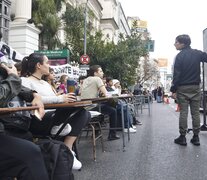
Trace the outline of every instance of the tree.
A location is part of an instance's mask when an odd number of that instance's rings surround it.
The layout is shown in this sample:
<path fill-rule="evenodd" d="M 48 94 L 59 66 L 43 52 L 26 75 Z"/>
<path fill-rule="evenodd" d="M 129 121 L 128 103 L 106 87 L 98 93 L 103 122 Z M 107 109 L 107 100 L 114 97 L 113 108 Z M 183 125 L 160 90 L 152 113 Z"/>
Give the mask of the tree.
<path fill-rule="evenodd" d="M 64 29 L 66 33 L 66 42 L 65 46 L 70 48 L 71 54 L 71 58 L 70 56 L 71 61 L 78 61 L 80 57 L 83 53 L 84 48 L 83 44 L 84 36 L 84 8 L 80 6 L 74 7 L 69 4 L 67 4 L 66 7 L 66 11 L 63 15 L 62 17 L 65 23 Z M 86 30 L 87 32 L 87 39 L 90 38 L 91 38 L 90 32 L 92 29 L 91 23 L 88 23 L 87 26 Z M 90 10 L 89 9 L 88 15 L 88 19 L 92 20 L 94 16 L 93 12 Z"/>
<path fill-rule="evenodd" d="M 58 32 L 61 26 L 61 20 L 58 16 L 58 13 L 62 7 L 62 3 L 66 1 L 64 0 L 33 0 L 32 3 L 32 18 L 35 24 L 40 30 L 41 31 L 39 36 L 40 40 L 40 45 L 39 43 L 40 49 L 55 49 L 56 47 L 60 47 L 62 46 L 58 36 Z"/>
<path fill-rule="evenodd" d="M 157 65 L 157 63 L 153 60 L 149 59 L 149 57 L 147 56 L 142 58 L 141 58 L 140 62 L 140 66 L 139 73 L 137 73 L 137 82 L 141 84 L 145 84 L 149 86 L 153 86 L 151 85 L 154 84 L 157 80 L 157 79 L 160 75 L 159 76 L 159 71 Z"/>
<path fill-rule="evenodd" d="M 87 53 L 91 60 L 90 65 L 98 64 L 101 65 L 106 75 L 119 79 L 122 85 L 129 85 L 134 84 L 137 78 L 136 69 L 140 69 L 140 57 L 149 55 L 145 47 L 146 42 L 142 40 L 142 37 L 135 27 L 134 29 L 133 27 L 131 35 L 126 37 L 122 34 L 119 34 L 119 41 L 117 45 L 112 42 L 104 42 L 102 31 L 97 31 L 93 28 L 92 23 L 94 16 L 93 12 L 89 9 L 88 14 L 87 33 Z M 41 31 L 40 37 L 41 41 L 41 47 L 46 46 L 51 49 L 57 47 L 61 48 L 62 47 L 69 48 L 71 53 L 70 61 L 74 61 L 79 62 L 80 57 L 83 53 L 84 48 L 83 44 L 84 32 L 84 8 L 80 6 L 74 7 L 66 3 L 66 10 L 64 14 L 60 17 L 56 14 L 61 8 L 61 3 L 59 2 L 64 2 L 64 0 L 34 0 L 33 3 L 34 12 L 33 13 L 33 18 L 37 27 L 40 27 Z M 61 25 L 60 19 L 62 20 L 65 34 L 65 44 L 61 44 L 57 35 Z"/>

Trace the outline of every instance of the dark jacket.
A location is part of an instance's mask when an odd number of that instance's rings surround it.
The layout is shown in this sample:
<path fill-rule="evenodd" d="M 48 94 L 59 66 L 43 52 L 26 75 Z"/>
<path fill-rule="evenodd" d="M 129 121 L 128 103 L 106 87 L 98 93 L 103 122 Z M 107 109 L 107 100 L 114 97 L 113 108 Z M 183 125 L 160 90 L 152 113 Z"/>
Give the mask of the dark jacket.
<path fill-rule="evenodd" d="M 5 107 L 10 100 L 14 98 L 14 97 L 18 95 L 19 97 L 27 102 L 31 102 L 33 99 L 33 91 L 21 85 L 21 78 L 13 74 L 8 75 L 7 78 L 4 79 L 1 75 L 1 71 L 0 73 L 0 107 Z"/>
<path fill-rule="evenodd" d="M 5 78 L 1 75 L 1 71 L 0 73 L 0 107 L 5 107 L 8 102 L 9 101 L 20 93 L 21 89 L 21 79 L 17 76 L 13 74 L 8 75 L 8 76 L 9 77 Z"/>
<path fill-rule="evenodd" d="M 187 47 L 177 54 L 174 65 L 173 80 L 172 85 L 170 91 L 174 93 L 175 92 L 176 92 L 178 86 L 187 85 L 199 85 L 201 81 L 200 76 L 200 63 L 203 62 L 207 62 L 207 53 L 195 49 L 191 49 L 191 47 Z"/>
<path fill-rule="evenodd" d="M 33 91 L 21 85 L 21 79 L 17 76 L 13 74 L 7 75 L 6 77 L 2 75 L 0 70 L 0 108 L 3 107 L 13 107 L 26 106 L 25 100 L 27 102 L 31 102 L 33 99 Z M 9 114 L 0 117 L 0 122 L 3 123 L 6 129 L 10 129 L 13 128 L 28 131 L 30 124 L 31 119 L 29 111 L 20 111 Z"/>

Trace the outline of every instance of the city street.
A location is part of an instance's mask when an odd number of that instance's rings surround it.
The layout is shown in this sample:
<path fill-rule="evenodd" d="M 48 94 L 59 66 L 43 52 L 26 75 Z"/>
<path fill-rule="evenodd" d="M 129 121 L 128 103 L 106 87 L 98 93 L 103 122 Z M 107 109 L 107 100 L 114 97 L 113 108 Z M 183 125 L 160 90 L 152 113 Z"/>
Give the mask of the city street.
<path fill-rule="evenodd" d="M 131 141 L 126 140 L 126 152 L 122 151 L 122 140 L 111 141 L 107 141 L 107 131 L 105 131 L 104 139 L 105 145 L 105 152 L 101 152 L 101 144 L 97 141 L 97 160 L 95 163 L 92 158 L 92 147 L 90 138 L 86 139 L 82 138 L 78 145 L 79 155 L 83 165 L 81 171 L 74 171 L 75 179 L 78 180 L 207 180 L 207 175 L 206 171 L 207 163 L 207 132 L 200 132 L 200 138 L 201 146 L 198 147 L 191 144 L 190 140 L 192 136 L 192 131 L 187 136 L 187 145 L 185 148 L 174 143 L 174 139 L 179 135 L 178 130 L 178 117 L 179 113 L 175 111 L 176 105 L 173 100 L 170 100 L 170 104 L 167 104 L 152 102 L 152 112 L 150 117 L 148 114 L 148 110 L 145 109 L 139 117 L 143 124 L 142 126 L 137 126 L 137 133 L 131 135 Z M 189 115 L 189 128 L 191 128 L 191 118 Z M 201 115 L 201 122 L 203 122 L 202 113 Z"/>

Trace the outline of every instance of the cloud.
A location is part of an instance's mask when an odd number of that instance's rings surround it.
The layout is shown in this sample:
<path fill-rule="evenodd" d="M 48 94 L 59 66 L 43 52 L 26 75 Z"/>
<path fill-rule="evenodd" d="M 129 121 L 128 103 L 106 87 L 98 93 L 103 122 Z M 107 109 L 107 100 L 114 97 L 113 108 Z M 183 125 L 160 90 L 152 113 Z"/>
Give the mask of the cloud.
<path fill-rule="evenodd" d="M 191 38 L 192 42 L 192 48 L 203 50 L 203 31 L 207 26 L 206 20 L 207 18 L 206 8 L 205 4 L 206 0 L 196 0 L 198 1 L 190 0 L 172 0 L 174 1 L 159 0 L 153 1 L 155 0 L 119 0 L 121 3 L 126 16 L 138 16 L 142 20 L 148 21 L 148 29 L 151 35 L 151 37 L 155 42 L 155 52 L 150 54 L 155 58 L 164 57 L 172 61 L 177 53 L 178 53 L 175 49 L 173 44 L 176 36 L 180 34 L 189 34 Z"/>

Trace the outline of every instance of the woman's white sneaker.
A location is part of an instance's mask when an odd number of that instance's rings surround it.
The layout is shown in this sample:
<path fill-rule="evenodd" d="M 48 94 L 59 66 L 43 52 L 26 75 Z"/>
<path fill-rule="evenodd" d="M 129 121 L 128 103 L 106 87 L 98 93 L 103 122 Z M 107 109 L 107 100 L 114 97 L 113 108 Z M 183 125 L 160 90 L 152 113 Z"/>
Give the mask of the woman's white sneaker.
<path fill-rule="evenodd" d="M 82 165 L 82 164 L 76 157 L 75 152 L 71 150 L 72 153 L 74 158 L 73 165 L 72 169 L 74 170 L 78 170 L 81 169 Z"/>
<path fill-rule="evenodd" d="M 136 130 L 130 127 L 129 130 L 130 133 L 136 133 Z M 124 132 L 127 133 L 128 131 L 127 127 L 126 129 L 125 127 Z"/>
<path fill-rule="evenodd" d="M 136 130 L 136 126 L 132 125 L 132 128 Z"/>
<path fill-rule="evenodd" d="M 72 128 L 71 128 L 70 124 L 66 124 L 66 125 L 63 129 L 59 135 L 60 136 L 64 136 L 68 135 L 71 131 Z M 53 135 L 57 135 L 56 134 L 62 126 L 63 124 L 63 123 L 58 126 L 53 126 L 51 130 L 51 134 Z"/>

